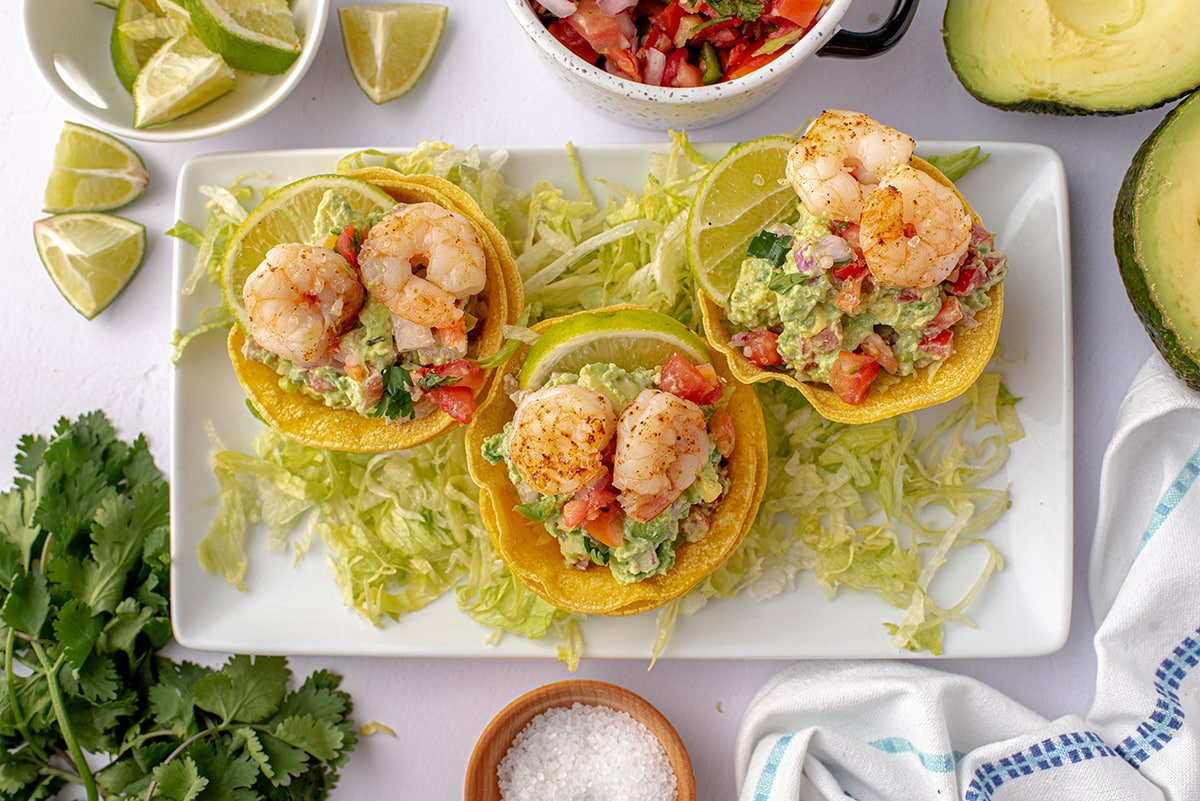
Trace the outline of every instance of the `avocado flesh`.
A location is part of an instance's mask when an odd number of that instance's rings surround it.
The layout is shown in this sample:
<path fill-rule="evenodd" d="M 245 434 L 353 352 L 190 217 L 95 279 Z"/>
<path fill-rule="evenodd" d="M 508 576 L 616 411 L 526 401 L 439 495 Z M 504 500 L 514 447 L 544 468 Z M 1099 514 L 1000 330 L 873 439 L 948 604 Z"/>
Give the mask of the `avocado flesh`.
<path fill-rule="evenodd" d="M 1161 105 L 1200 86 L 1200 37 L 1194 23 L 1200 11 L 1198 0 L 948 0 L 943 22 L 943 36 L 949 62 L 966 89 L 983 102 L 1003 108 L 1066 114 L 1121 114 Z"/>
<path fill-rule="evenodd" d="M 1114 231 L 1116 254 L 1129 299 L 1155 344 L 1173 370 L 1193 388 L 1200 390 L 1200 179 L 1200 92 L 1186 99 L 1168 115 L 1137 152 L 1123 182 L 1114 211 Z"/>

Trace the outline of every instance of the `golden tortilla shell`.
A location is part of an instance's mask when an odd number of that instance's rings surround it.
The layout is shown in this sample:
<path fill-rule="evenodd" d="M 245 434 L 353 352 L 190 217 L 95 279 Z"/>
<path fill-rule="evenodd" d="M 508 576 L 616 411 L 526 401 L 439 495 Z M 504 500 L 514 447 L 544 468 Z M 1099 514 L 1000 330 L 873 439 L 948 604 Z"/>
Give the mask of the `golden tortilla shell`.
<path fill-rule="evenodd" d="M 353 410 L 332 408 L 296 390 L 281 387 L 281 376 L 268 366 L 244 357 L 245 334 L 236 325 L 227 338 L 229 355 L 239 381 L 257 413 L 269 425 L 290 439 L 312 447 L 353 452 L 374 452 L 405 449 L 431 441 L 461 424 L 439 409 L 418 420 L 393 422 L 364 416 Z M 503 326 L 516 322 L 524 306 L 523 289 L 518 270 L 502 232 L 486 217 L 469 194 L 444 179 L 427 175 L 405 175 L 386 168 L 373 167 L 354 171 L 349 175 L 373 182 L 403 204 L 430 201 L 460 213 L 472 221 L 480 233 L 486 255 L 486 283 L 481 295 L 487 312 L 469 336 L 468 355 L 473 359 L 485 358 L 497 352 L 504 342 Z M 491 374 L 478 396 L 487 394 Z"/>
<path fill-rule="evenodd" d="M 977 313 L 975 327 L 955 330 L 955 351 L 935 369 L 923 367 L 882 391 L 872 390 L 860 405 L 847 404 L 828 385 L 799 380 L 789 373 L 764 369 L 749 361 L 738 347 L 731 344 L 722 308 L 702 293 L 700 298 L 704 329 L 709 342 L 726 356 L 731 371 L 743 382 L 780 381 L 800 391 L 820 414 L 830 421 L 861 424 L 877 421 L 951 400 L 969 389 L 986 367 L 998 342 L 1003 312 L 1003 283 L 989 290 L 991 305 Z M 930 163 L 914 155 L 912 163 L 955 191 L 975 221 L 983 225 L 978 215 L 949 179 Z"/>
<path fill-rule="evenodd" d="M 485 401 L 481 404 L 466 433 L 468 469 L 480 488 L 481 513 L 500 558 L 524 585 L 557 608 L 577 614 L 623 616 L 652 610 L 686 593 L 718 567 L 739 547 L 756 515 L 767 481 L 767 440 L 762 411 L 752 386 L 735 381 L 721 359 L 713 359 L 713 365 L 734 390 L 727 406 L 735 425 L 737 445 L 728 463 L 730 487 L 713 515 L 712 527 L 703 539 L 679 545 L 674 566 L 665 574 L 630 584 L 619 583 L 607 568 L 593 566 L 583 570 L 567 566 L 556 541 L 541 524 L 513 511 L 518 499 L 504 463 L 490 464 L 482 455 L 482 444 L 512 419 L 515 408 L 504 387 L 503 376 L 517 374 L 530 347 L 522 346 L 497 372 Z M 555 318 L 533 326 L 540 334 L 562 318 Z"/>

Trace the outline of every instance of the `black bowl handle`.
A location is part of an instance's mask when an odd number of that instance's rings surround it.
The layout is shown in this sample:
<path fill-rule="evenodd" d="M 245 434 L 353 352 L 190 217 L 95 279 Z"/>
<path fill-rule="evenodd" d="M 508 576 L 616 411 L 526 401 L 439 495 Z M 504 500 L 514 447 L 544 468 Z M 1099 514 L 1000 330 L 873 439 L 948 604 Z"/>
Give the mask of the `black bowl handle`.
<path fill-rule="evenodd" d="M 888 19 L 879 27 L 872 31 L 860 32 L 839 29 L 822 48 L 817 51 L 817 55 L 824 56 L 853 57 L 868 57 L 878 55 L 894 46 L 905 34 L 916 12 L 918 0 L 896 0 Z"/>

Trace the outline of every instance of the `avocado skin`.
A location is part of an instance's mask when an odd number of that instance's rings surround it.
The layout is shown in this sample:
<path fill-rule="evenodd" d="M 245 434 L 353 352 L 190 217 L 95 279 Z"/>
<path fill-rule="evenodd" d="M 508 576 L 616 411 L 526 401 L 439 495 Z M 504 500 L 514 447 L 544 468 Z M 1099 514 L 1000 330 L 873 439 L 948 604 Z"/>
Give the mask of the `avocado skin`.
<path fill-rule="evenodd" d="M 1005 74 L 1010 71 L 1010 64 L 992 64 L 990 69 L 971 68 L 956 56 L 957 51 L 953 40 L 959 35 L 957 26 L 965 24 L 963 20 L 974 19 L 982 8 L 993 2 L 1004 3 L 1008 0 L 948 0 L 943 16 L 942 35 L 944 47 L 950 67 L 965 90 L 979 102 L 1005 111 L 1028 112 L 1060 116 L 1119 116 L 1162 107 L 1188 95 L 1200 87 L 1200 81 L 1158 85 L 1154 71 L 1147 71 L 1143 85 L 1147 92 L 1138 102 L 1106 104 L 1081 102 L 1071 97 L 1071 90 L 1078 87 L 1066 87 L 1059 96 L 1031 95 L 1000 98 L 991 94 L 992 82 L 1003 85 Z M 1013 25 L 1020 25 L 1020 12 L 1012 11 Z M 1103 64 L 1098 62 L 1097 71 L 1103 72 Z M 1189 25 L 1191 21 L 1181 20 L 1179 25 Z"/>
<path fill-rule="evenodd" d="M 1141 257 L 1138 236 L 1139 217 L 1142 211 L 1143 178 L 1152 168 L 1160 173 L 1171 171 L 1173 164 L 1153 161 L 1160 143 L 1176 133 L 1173 129 L 1187 114 L 1200 114 L 1200 93 L 1195 93 L 1182 102 L 1165 117 L 1138 149 L 1124 178 L 1116 199 L 1113 219 L 1114 245 L 1118 266 L 1127 294 L 1136 314 L 1161 355 L 1178 377 L 1193 389 L 1200 391 L 1200 364 L 1195 349 L 1183 342 L 1164 317 L 1155 297 L 1177 288 L 1153 285 Z M 1196 175 L 1181 173 L 1180 180 L 1195 180 Z M 1192 147 L 1200 148 L 1200 139 Z"/>

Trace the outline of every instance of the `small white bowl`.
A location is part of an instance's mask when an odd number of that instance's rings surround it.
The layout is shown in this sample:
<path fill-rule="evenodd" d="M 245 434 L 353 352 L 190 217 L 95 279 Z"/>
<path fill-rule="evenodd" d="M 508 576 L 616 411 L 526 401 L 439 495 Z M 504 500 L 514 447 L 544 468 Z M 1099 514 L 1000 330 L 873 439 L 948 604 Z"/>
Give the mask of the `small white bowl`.
<path fill-rule="evenodd" d="M 120 137 L 161 142 L 192 140 L 218 135 L 250 123 L 274 108 L 295 88 L 315 58 L 329 15 L 329 0 L 293 0 L 292 9 L 302 40 L 302 52 L 285 73 L 278 75 L 257 75 L 238 71 L 234 90 L 201 108 L 164 125 L 146 129 L 133 128 L 134 109 L 131 95 L 121 84 L 112 65 L 109 40 L 115 11 L 98 3 L 78 0 L 23 0 L 22 24 L 31 58 L 47 83 L 84 121 Z"/>
<path fill-rule="evenodd" d="M 743 77 L 702 87 L 677 88 L 646 85 L 610 74 L 573 54 L 550 33 L 525 0 L 506 0 L 511 12 L 554 73 L 576 92 L 581 100 L 636 126 L 660 129 L 668 127 L 693 129 L 716 124 L 737 116 L 760 104 L 781 87 L 801 63 L 812 54 L 860 57 L 877 55 L 895 44 L 905 33 L 916 9 L 917 0 L 897 0 L 887 19 L 876 30 L 862 33 L 840 30 L 840 24 L 852 0 L 832 0 L 809 31 L 785 53 L 763 67 Z"/>

